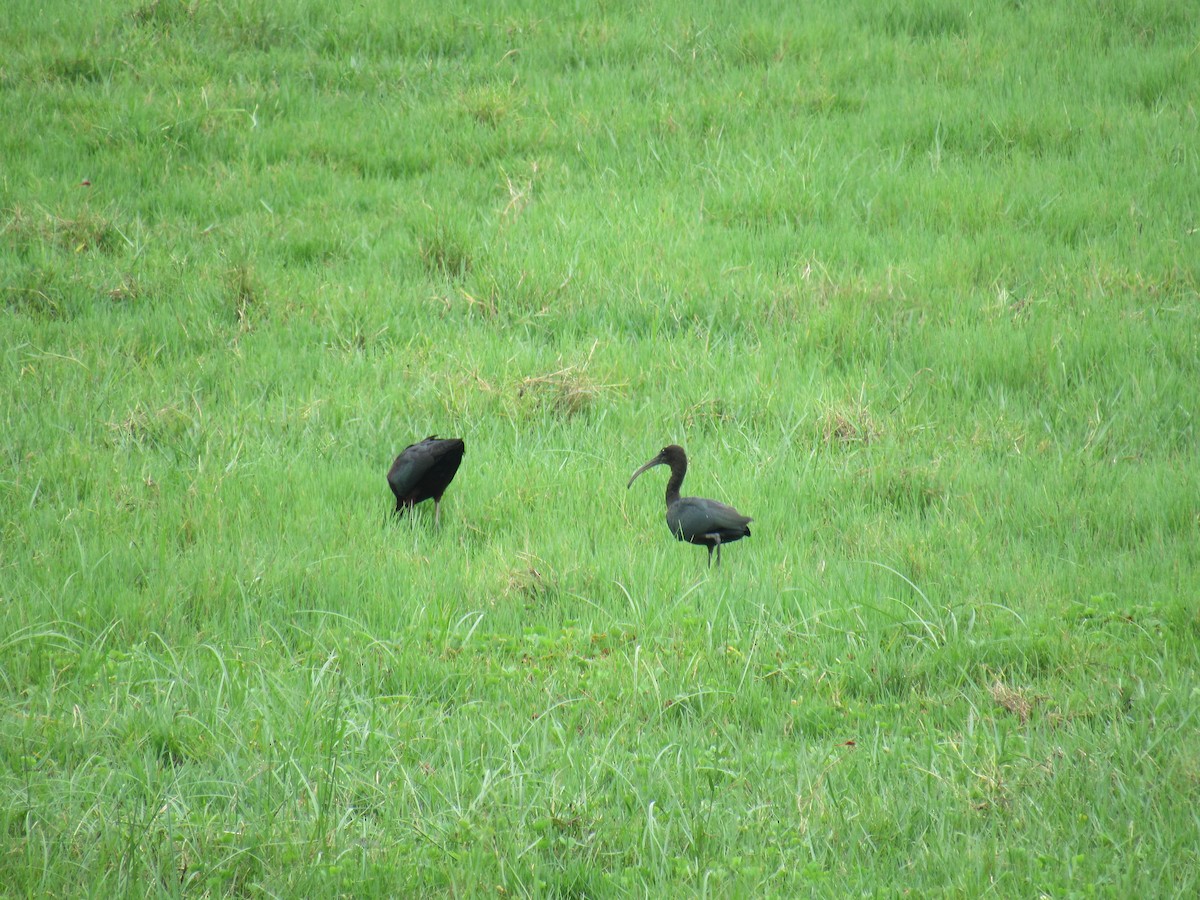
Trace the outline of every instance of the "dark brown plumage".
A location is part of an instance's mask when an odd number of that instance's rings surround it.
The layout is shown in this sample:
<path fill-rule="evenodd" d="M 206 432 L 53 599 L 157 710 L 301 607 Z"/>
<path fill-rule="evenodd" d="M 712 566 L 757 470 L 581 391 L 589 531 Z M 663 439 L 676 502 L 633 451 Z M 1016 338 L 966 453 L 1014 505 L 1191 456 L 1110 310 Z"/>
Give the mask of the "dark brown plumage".
<path fill-rule="evenodd" d="M 408 446 L 395 459 L 387 476 L 389 485 L 396 498 L 396 514 L 401 516 L 407 508 L 431 498 L 435 501 L 435 526 L 440 519 L 440 501 L 447 487 L 453 479 L 461 463 L 465 448 L 463 440 L 458 438 L 438 439 L 435 434 L 421 441 Z"/>

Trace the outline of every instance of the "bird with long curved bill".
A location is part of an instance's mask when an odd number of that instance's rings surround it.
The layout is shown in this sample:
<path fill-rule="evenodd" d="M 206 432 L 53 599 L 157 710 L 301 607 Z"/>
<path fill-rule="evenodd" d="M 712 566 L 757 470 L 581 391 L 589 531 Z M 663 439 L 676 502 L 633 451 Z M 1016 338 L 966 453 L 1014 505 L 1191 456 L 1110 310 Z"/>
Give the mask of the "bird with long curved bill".
<path fill-rule="evenodd" d="M 748 525 L 753 519 L 740 513 L 731 506 L 706 498 L 680 496 L 680 489 L 687 470 L 687 458 L 684 449 L 677 445 L 669 445 L 634 473 L 627 484 L 627 490 L 644 471 L 659 465 L 667 465 L 671 472 L 666 489 L 666 519 L 669 529 L 677 539 L 708 547 L 708 565 L 711 566 L 713 550 L 717 551 L 717 564 L 720 565 L 722 544 L 730 543 L 751 535 Z"/>
<path fill-rule="evenodd" d="M 438 439 L 436 435 L 432 435 L 421 441 L 408 446 L 397 456 L 387 475 L 389 485 L 396 498 L 395 515 L 402 515 L 406 509 L 428 499 L 433 499 L 435 504 L 435 525 L 439 523 L 441 498 L 458 471 L 466 448 L 461 438 Z"/>

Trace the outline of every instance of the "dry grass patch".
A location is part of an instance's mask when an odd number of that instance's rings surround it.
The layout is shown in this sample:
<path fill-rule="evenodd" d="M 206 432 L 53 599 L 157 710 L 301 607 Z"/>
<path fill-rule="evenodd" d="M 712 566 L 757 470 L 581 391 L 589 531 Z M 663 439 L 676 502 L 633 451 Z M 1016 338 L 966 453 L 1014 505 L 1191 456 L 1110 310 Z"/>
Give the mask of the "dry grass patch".
<path fill-rule="evenodd" d="M 1030 716 L 1035 700 L 1030 698 L 1025 694 L 1004 684 L 999 678 L 995 678 L 988 689 L 994 701 L 1005 710 L 1017 716 L 1021 724 L 1026 724 Z"/>
<path fill-rule="evenodd" d="M 882 434 L 882 429 L 862 400 L 843 407 L 832 407 L 826 410 L 819 419 L 819 427 L 822 440 L 826 445 L 848 445 L 857 444 L 865 446 L 877 440 Z"/>
<path fill-rule="evenodd" d="M 557 595 L 559 589 L 557 575 L 544 561 L 532 554 L 521 553 L 519 566 L 508 571 L 507 583 L 504 590 L 505 599 L 517 599 L 527 607 L 536 606 Z"/>
<path fill-rule="evenodd" d="M 600 397 L 616 392 L 625 387 L 625 383 L 605 383 L 593 378 L 588 371 L 591 355 L 583 364 L 567 366 L 550 373 L 524 378 L 516 390 L 518 398 L 531 399 L 538 408 L 546 410 L 558 418 L 569 419 L 587 412 Z"/>
<path fill-rule="evenodd" d="M 122 243 L 120 232 L 109 218 L 86 209 L 71 217 L 60 216 L 42 208 L 32 213 L 17 205 L 7 210 L 6 220 L 0 230 L 0 239 L 11 242 L 16 246 L 28 249 L 38 246 L 47 246 L 70 253 L 111 252 Z"/>

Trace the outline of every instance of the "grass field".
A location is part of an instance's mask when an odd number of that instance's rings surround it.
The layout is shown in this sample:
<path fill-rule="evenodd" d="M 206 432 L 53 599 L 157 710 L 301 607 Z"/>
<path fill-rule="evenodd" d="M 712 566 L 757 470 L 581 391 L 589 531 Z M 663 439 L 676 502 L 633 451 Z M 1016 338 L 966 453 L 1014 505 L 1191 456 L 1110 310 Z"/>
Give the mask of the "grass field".
<path fill-rule="evenodd" d="M 963 897 L 1194 897 L 1200 889 L 1200 301 L 1200 12 L 1175 0 L 846 0 L 840 4 L 501 3 L 167 0 L 92 3 L 16 0 L 0 33 L 0 671 L 0 896 Z M 720 570 L 665 528 L 662 468 L 625 487 L 632 470 L 674 441 L 692 456 L 685 491 L 732 503 L 755 519 L 752 537 L 726 548 Z M 431 503 L 395 523 L 384 473 L 403 445 L 433 432 L 464 437 L 468 452 L 433 528 Z"/>

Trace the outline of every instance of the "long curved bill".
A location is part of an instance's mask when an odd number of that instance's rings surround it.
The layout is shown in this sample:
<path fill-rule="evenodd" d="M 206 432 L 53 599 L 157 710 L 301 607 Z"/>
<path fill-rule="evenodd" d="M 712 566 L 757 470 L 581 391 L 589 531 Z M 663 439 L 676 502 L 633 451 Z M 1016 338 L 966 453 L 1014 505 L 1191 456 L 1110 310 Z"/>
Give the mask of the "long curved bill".
<path fill-rule="evenodd" d="M 647 470 L 663 463 L 660 455 L 652 459 L 635 471 L 627 484 L 627 489 L 631 486 L 634 481 L 643 473 Z"/>

